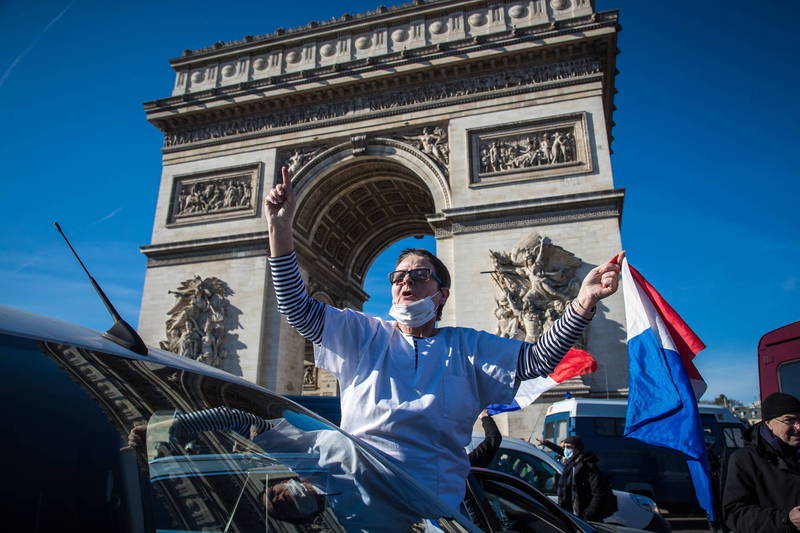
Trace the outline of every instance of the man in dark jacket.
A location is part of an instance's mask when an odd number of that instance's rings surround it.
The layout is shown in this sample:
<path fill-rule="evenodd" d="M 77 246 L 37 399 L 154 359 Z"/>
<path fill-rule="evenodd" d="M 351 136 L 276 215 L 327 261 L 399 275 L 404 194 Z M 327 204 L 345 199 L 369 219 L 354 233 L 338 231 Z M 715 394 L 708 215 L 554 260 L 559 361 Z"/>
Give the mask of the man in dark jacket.
<path fill-rule="evenodd" d="M 731 455 L 729 462 L 723 497 L 724 522 L 734 531 L 744 533 L 786 533 L 800 530 L 800 400 L 791 395 L 779 392 L 768 396 L 762 404 L 762 421 L 745 431 L 746 446 Z"/>
<path fill-rule="evenodd" d="M 600 472 L 597 457 L 593 452 L 584 450 L 584 444 L 581 438 L 577 436 L 568 436 L 562 441 L 560 446 L 548 441 L 538 441 L 543 445 L 555 451 L 565 458 L 565 467 L 561 475 L 557 489 L 559 506 L 584 520 L 600 522 L 615 511 L 608 506 L 610 501 L 615 506 L 615 499 L 610 487 Z"/>

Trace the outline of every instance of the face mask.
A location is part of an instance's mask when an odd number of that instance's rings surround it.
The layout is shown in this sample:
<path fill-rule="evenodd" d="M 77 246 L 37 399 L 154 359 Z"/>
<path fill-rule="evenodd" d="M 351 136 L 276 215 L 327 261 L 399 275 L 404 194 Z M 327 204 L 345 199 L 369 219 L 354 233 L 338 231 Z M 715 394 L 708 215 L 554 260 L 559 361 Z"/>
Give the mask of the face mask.
<path fill-rule="evenodd" d="M 421 300 L 408 304 L 393 304 L 390 309 L 389 315 L 402 324 L 409 327 L 417 327 L 426 323 L 435 318 L 437 305 L 432 300 L 436 293 Z"/>
<path fill-rule="evenodd" d="M 565 448 L 563 451 L 564 457 L 568 460 L 572 458 L 574 454 L 574 450 L 571 448 Z"/>

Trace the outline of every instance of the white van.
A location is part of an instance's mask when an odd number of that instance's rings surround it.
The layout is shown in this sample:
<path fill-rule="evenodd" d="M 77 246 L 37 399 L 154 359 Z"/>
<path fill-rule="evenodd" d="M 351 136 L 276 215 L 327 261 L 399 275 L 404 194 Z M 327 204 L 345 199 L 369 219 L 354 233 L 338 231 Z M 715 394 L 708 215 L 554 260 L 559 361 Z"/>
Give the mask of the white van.
<path fill-rule="evenodd" d="M 584 440 L 586 448 L 598 454 L 601 468 L 609 477 L 615 489 L 647 495 L 655 500 L 661 509 L 677 514 L 705 514 L 696 502 L 684 456 L 677 451 L 647 444 L 632 438 L 624 437 L 627 401 L 620 399 L 611 400 L 574 398 L 553 403 L 546 411 L 543 438 L 557 443 L 569 435 L 578 435 Z M 707 442 L 716 457 L 723 466 L 732 451 L 743 446 L 743 423 L 728 409 L 722 406 L 700 403 L 699 409 Z"/>

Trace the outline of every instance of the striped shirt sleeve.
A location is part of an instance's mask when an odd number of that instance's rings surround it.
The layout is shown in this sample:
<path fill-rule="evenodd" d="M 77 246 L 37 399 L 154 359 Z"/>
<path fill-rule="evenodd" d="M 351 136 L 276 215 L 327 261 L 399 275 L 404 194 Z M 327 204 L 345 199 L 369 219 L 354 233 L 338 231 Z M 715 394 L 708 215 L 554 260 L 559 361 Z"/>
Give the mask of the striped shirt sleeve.
<path fill-rule="evenodd" d="M 170 429 L 170 437 L 175 438 L 188 438 L 199 433 L 211 431 L 220 431 L 231 430 L 249 438 L 251 427 L 254 427 L 257 435 L 271 428 L 271 424 L 267 420 L 247 412 L 227 407 L 217 407 L 188 413 L 179 413 L 175 415 L 175 420 Z"/>
<path fill-rule="evenodd" d="M 523 343 L 517 363 L 517 379 L 521 381 L 538 377 L 545 377 L 549 375 L 564 356 L 574 344 L 591 321 L 573 310 L 572 305 L 568 305 L 563 315 L 553 323 L 552 327 L 541 336 L 536 343 Z"/>
<path fill-rule="evenodd" d="M 272 280 L 277 300 L 277 306 L 280 313 L 286 316 L 288 323 L 294 327 L 301 335 L 315 344 L 321 343 L 324 323 L 324 304 L 308 296 L 304 282 L 300 274 L 294 251 L 289 254 L 282 256 L 269 258 Z"/>

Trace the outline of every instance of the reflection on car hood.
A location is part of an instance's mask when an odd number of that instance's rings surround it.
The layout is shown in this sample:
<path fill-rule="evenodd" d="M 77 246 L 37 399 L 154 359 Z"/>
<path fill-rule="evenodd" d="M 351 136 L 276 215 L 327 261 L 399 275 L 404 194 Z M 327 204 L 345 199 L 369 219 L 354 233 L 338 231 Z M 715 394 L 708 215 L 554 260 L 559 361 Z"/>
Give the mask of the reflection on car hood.
<path fill-rule="evenodd" d="M 267 390 L 248 381 L 214 367 L 148 345 L 148 356 L 141 356 L 102 336 L 102 332 L 82 326 L 9 307 L 0 305 L 0 333 L 38 340 L 70 345 L 129 358 L 145 360 L 222 379 L 263 391 Z"/>

